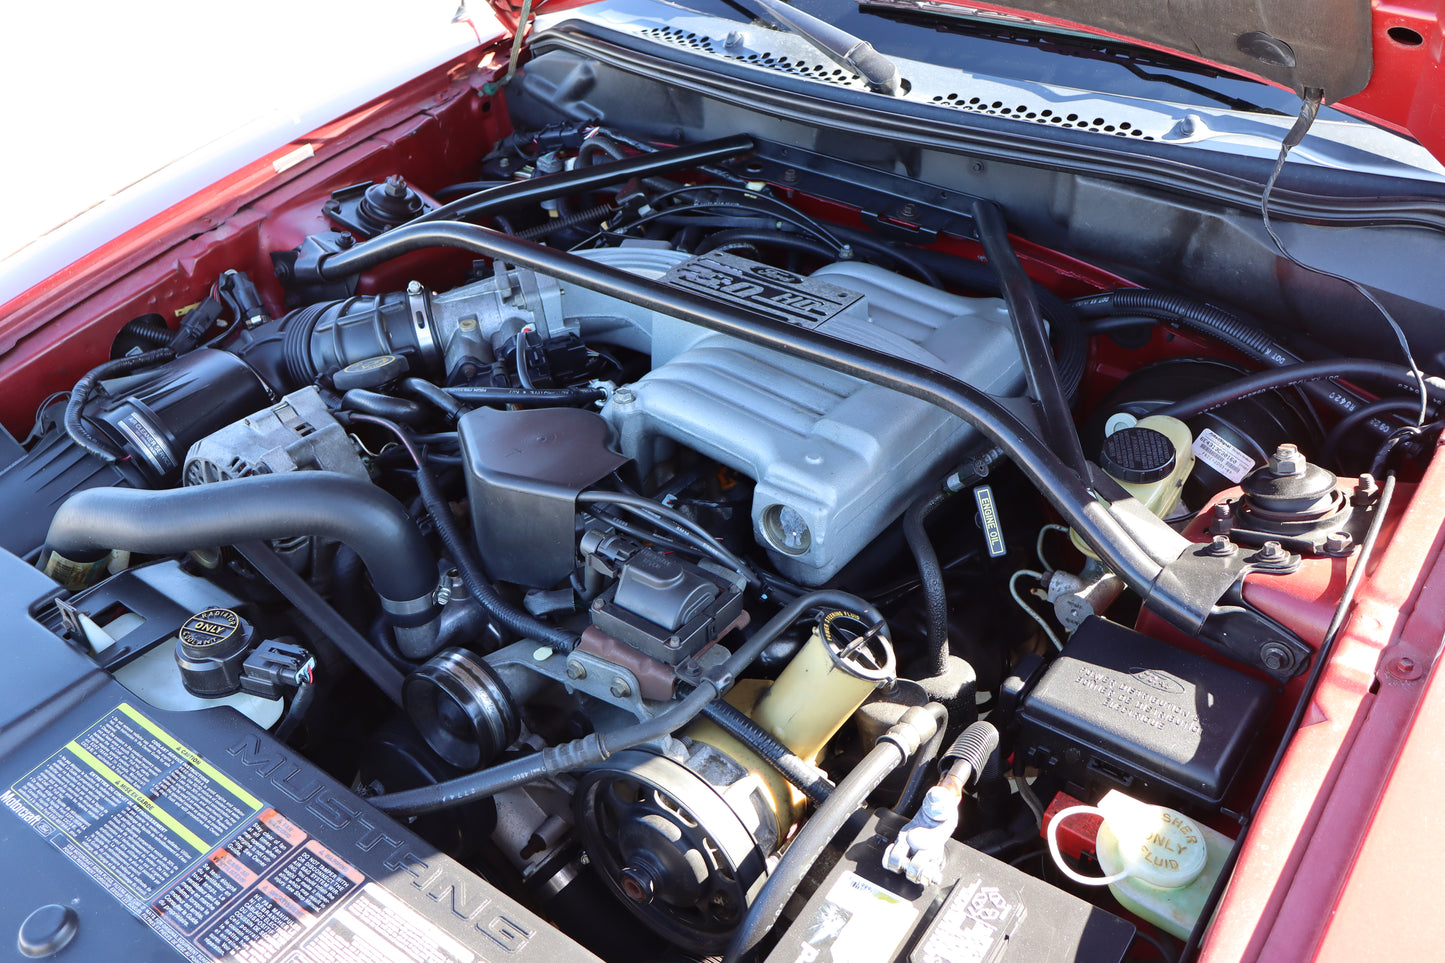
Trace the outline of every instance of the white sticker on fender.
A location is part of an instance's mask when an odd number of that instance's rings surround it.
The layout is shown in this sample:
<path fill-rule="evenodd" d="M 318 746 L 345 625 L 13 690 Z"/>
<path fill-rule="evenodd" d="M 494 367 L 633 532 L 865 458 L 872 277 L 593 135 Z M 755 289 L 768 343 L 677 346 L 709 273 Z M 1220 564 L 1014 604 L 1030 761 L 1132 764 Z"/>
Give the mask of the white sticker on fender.
<path fill-rule="evenodd" d="M 1210 429 L 1204 429 L 1195 440 L 1192 449 L 1197 458 L 1234 483 L 1239 483 L 1255 466 L 1255 461 L 1228 441 Z"/>

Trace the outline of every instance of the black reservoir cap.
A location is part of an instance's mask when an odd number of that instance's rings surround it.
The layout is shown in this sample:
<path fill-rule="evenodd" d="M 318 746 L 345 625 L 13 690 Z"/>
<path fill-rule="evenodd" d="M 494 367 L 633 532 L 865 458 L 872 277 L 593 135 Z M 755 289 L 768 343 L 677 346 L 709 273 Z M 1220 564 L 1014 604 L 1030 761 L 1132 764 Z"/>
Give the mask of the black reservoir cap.
<path fill-rule="evenodd" d="M 391 382 L 405 375 L 409 370 L 409 364 L 405 357 L 392 354 L 384 354 L 354 362 L 335 372 L 332 376 L 332 383 L 336 390 L 344 391 L 356 388 L 374 388 Z"/>
<path fill-rule="evenodd" d="M 1175 445 L 1166 434 L 1150 428 L 1136 426 L 1118 430 L 1105 439 L 1100 454 L 1100 465 L 1107 474 L 1121 482 L 1136 484 L 1145 484 L 1161 480 L 1173 471 L 1176 461 Z"/>
<path fill-rule="evenodd" d="M 193 695 L 214 699 L 240 691 L 242 670 L 251 641 L 251 627 L 233 611 L 226 608 L 214 607 L 202 611 L 186 620 L 179 630 L 175 656 L 185 686 Z"/>

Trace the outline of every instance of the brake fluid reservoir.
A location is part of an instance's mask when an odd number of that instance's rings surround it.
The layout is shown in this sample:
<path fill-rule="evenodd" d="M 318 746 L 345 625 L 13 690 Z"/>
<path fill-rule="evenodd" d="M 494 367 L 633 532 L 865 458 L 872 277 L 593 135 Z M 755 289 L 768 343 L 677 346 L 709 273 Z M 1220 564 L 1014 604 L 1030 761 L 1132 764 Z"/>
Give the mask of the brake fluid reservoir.
<path fill-rule="evenodd" d="M 1097 834 L 1096 855 L 1106 878 L 1119 876 L 1108 886 L 1122 906 L 1180 939 L 1187 939 L 1228 856 L 1233 841 L 1226 836 L 1171 809 L 1142 802 L 1117 791 L 1109 791 L 1096 807 L 1105 818 Z"/>
<path fill-rule="evenodd" d="M 1165 519 L 1178 506 L 1184 485 L 1195 465 L 1192 433 L 1182 421 L 1168 416 L 1150 415 L 1131 426 L 1118 428 L 1105 438 L 1097 459 L 1099 466 L 1153 514 Z M 1070 532 L 1076 548 L 1090 558 L 1097 557 L 1076 532 Z"/>

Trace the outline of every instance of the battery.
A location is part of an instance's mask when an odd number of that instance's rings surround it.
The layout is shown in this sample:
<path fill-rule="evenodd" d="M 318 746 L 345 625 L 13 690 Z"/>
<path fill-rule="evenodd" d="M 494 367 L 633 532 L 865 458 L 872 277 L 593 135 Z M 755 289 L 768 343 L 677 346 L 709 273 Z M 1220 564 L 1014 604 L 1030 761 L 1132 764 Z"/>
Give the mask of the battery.
<path fill-rule="evenodd" d="M 885 810 L 871 816 L 766 959 L 769 963 L 1050 963 L 1064 959 L 1105 963 L 1118 963 L 1126 954 L 1135 934 L 1135 926 L 1091 904 L 952 839 L 947 841 L 942 882 L 933 886 L 915 883 L 882 868 L 882 853 L 906 823 L 903 817 Z"/>
<path fill-rule="evenodd" d="M 1066 780 L 1078 796 L 1094 800 L 1110 789 L 1121 789 L 1138 798 L 1212 810 L 1220 805 L 1249 749 L 1268 708 L 1272 692 L 1270 685 L 1193 653 L 1189 653 L 1102 618 L 1092 616 L 1083 623 L 1022 703 L 1019 751 L 1028 765 Z"/>

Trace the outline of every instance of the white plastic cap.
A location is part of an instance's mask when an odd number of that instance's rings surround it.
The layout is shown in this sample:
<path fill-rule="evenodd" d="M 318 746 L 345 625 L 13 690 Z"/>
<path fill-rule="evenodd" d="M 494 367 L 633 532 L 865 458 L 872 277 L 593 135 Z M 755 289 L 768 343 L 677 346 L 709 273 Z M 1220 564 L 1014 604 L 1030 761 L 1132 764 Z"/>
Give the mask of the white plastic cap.
<path fill-rule="evenodd" d="M 1098 809 L 1103 813 L 1107 830 L 1116 839 L 1122 871 L 1133 878 L 1164 889 L 1180 888 L 1191 884 L 1204 869 L 1207 858 L 1206 839 L 1198 826 L 1186 816 L 1174 810 L 1141 802 L 1116 791 L 1111 791 L 1098 803 Z"/>
<path fill-rule="evenodd" d="M 1129 412 L 1116 412 L 1107 419 L 1105 425 L 1105 437 L 1109 436 L 1123 429 L 1134 427 L 1138 424 L 1138 419 Z"/>

